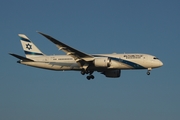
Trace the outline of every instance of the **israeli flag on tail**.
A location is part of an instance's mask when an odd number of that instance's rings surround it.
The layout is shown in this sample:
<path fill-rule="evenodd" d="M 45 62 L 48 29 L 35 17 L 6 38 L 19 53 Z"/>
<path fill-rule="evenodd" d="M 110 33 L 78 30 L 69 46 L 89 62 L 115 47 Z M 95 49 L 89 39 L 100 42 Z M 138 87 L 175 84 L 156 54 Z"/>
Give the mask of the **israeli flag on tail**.
<path fill-rule="evenodd" d="M 30 58 L 43 56 L 44 55 L 32 42 L 31 40 L 30 42 L 30 40 L 26 35 L 22 34 L 18 34 L 20 38 L 21 43 L 26 56 L 26 58 Z"/>

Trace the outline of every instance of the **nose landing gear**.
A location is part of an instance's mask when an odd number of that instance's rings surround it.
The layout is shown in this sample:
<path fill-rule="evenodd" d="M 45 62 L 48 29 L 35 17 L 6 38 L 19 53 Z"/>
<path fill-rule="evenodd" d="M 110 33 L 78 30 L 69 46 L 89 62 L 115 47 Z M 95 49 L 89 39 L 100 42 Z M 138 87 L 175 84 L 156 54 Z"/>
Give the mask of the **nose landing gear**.
<path fill-rule="evenodd" d="M 151 72 L 152 68 L 148 68 L 147 75 L 150 75 L 150 70 Z"/>
<path fill-rule="evenodd" d="M 147 71 L 147 75 L 150 75 L 150 71 Z"/>

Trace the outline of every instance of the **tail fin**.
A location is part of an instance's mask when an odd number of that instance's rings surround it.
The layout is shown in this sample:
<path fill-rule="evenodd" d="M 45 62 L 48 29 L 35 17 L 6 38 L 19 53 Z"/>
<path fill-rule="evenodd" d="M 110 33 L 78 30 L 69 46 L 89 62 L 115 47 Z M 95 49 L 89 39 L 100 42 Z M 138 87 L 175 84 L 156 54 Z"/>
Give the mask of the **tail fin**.
<path fill-rule="evenodd" d="M 26 56 L 28 58 L 36 57 L 44 55 L 32 42 L 31 40 L 30 42 L 30 40 L 26 35 L 22 34 L 18 34 L 20 38 L 21 43 Z"/>

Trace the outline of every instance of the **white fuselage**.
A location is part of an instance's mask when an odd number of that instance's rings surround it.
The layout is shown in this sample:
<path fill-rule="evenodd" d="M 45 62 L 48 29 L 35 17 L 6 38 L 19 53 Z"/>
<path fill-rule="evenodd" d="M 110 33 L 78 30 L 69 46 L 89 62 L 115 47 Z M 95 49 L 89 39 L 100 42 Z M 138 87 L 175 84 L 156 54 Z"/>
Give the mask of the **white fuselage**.
<path fill-rule="evenodd" d="M 94 55 L 91 55 L 95 57 L 95 59 L 101 57 L 107 57 L 111 59 L 111 65 L 107 68 L 104 69 L 118 69 L 124 70 L 129 69 L 150 69 L 159 67 L 163 65 L 163 64 L 159 59 L 154 56 L 146 54 L 98 54 Z M 30 58 L 35 61 L 31 62 L 29 61 L 27 62 L 23 61 L 19 61 L 19 63 L 24 64 L 30 66 L 46 69 L 63 71 L 64 70 L 76 70 L 81 71 L 82 69 L 78 63 L 72 57 L 68 55 L 55 55 L 51 56 L 42 56 Z M 102 69 L 104 68 L 99 68 L 96 67 L 92 68 L 95 71 L 99 71 L 97 70 Z"/>

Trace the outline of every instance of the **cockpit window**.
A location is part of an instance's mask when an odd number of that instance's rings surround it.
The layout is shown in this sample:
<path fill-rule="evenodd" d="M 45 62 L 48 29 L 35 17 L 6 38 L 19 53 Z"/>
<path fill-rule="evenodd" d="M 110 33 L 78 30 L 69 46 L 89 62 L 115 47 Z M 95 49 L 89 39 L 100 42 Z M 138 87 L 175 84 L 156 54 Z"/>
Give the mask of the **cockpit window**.
<path fill-rule="evenodd" d="M 152 58 L 155 59 L 159 59 L 156 57 Z"/>

